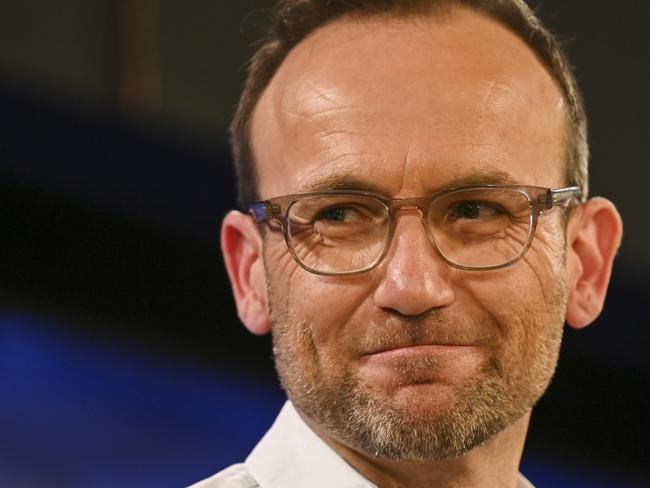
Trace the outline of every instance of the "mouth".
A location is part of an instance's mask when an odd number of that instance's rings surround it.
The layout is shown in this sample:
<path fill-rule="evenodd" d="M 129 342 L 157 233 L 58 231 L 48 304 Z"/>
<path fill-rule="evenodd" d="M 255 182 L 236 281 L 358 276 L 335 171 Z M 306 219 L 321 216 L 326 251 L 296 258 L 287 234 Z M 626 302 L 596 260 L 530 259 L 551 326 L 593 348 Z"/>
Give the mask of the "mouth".
<path fill-rule="evenodd" d="M 362 355 L 365 357 L 389 357 L 403 355 L 410 355 L 443 354 L 453 352 L 459 352 L 463 350 L 478 349 L 479 344 L 467 343 L 442 342 L 440 343 L 410 344 L 403 344 L 383 346 Z"/>
<path fill-rule="evenodd" d="M 486 352 L 483 347 L 476 343 L 458 342 L 447 342 L 439 343 L 426 343 L 394 344 L 376 348 L 361 357 L 358 364 L 360 375 L 368 382 L 377 385 L 383 385 L 387 388 L 391 389 L 414 386 L 433 386 L 437 388 L 443 385 L 449 386 L 462 383 L 477 373 L 486 359 Z"/>

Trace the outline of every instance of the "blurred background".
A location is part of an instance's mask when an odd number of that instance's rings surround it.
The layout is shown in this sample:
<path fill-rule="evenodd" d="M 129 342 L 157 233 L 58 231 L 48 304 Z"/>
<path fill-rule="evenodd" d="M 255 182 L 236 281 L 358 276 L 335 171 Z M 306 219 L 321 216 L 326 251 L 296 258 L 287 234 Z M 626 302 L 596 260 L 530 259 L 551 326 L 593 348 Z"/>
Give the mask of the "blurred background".
<path fill-rule="evenodd" d="M 249 336 L 238 322 L 216 240 L 222 215 L 235 205 L 234 181 L 225 133 L 243 77 L 250 46 L 266 22 L 271 1 L 143 0 L 3 1 L 0 22 L 0 487 L 101 487 L 184 486 L 244 458 L 273 419 L 284 399 L 273 373 L 269 339 Z M 592 193 L 615 200 L 627 225 L 605 312 L 591 328 L 567 332 L 556 381 L 535 411 L 521 470 L 539 487 L 636 487 L 649 485 L 650 392 L 649 319 L 644 305 L 650 294 L 650 261 L 648 224 L 649 70 L 647 26 L 650 4 L 640 1 L 599 2 L 529 1 L 564 40 L 582 84 L 591 121 Z"/>

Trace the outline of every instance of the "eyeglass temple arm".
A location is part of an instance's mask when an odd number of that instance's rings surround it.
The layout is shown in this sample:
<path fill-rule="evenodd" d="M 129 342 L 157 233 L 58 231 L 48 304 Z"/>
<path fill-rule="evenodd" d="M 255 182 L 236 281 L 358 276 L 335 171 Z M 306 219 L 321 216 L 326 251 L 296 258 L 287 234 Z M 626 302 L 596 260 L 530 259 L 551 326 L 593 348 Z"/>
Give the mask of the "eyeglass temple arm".
<path fill-rule="evenodd" d="M 281 214 L 281 205 L 274 204 L 267 200 L 268 201 L 253 202 L 247 205 L 247 209 L 255 221 L 259 223 L 266 221 L 269 222 L 274 219 L 277 220 L 279 215 Z"/>
<path fill-rule="evenodd" d="M 545 195 L 540 196 L 540 203 L 544 204 L 547 210 L 555 206 L 559 206 L 563 208 L 567 208 L 571 204 L 573 200 L 581 196 L 580 187 L 575 186 L 557 189 L 549 189 Z"/>
<path fill-rule="evenodd" d="M 268 212 L 268 206 L 269 206 L 267 202 L 252 202 L 246 206 L 249 214 L 251 214 L 254 220 L 259 223 L 266 221 L 269 217 Z"/>

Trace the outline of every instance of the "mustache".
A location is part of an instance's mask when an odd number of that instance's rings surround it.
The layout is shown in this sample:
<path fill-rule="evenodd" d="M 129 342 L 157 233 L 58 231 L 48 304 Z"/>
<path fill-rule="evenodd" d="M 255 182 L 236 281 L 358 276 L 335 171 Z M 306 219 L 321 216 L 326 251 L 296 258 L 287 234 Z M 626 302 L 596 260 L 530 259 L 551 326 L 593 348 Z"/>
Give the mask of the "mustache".
<path fill-rule="evenodd" d="M 459 346 L 476 346 L 483 347 L 493 345 L 500 334 L 499 324 L 495 321 L 488 317 L 482 317 L 481 321 L 454 316 L 442 311 L 431 311 L 421 316 L 413 317 L 391 315 L 386 317 L 373 319 L 357 342 L 359 351 L 362 355 L 371 354 L 401 347 L 410 347 L 426 345 Z"/>

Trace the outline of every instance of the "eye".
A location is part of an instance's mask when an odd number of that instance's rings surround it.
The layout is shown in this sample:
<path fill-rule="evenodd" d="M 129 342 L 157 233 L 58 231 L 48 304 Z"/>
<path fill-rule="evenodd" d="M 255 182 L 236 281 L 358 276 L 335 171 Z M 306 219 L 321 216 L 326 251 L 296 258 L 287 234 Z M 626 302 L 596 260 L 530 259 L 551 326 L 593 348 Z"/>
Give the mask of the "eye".
<path fill-rule="evenodd" d="M 355 205 L 343 204 L 345 205 L 330 206 L 319 211 L 316 215 L 314 219 L 315 222 L 322 222 L 326 223 L 337 222 L 349 222 L 347 223 L 356 222 L 363 220 L 367 220 L 369 217 L 369 213 L 367 209 L 365 209 L 359 205 Z"/>
<path fill-rule="evenodd" d="M 488 218 L 496 215 L 502 213 L 499 209 L 492 204 L 486 202 L 476 201 L 463 201 L 456 204 L 450 209 L 449 216 L 452 220 L 474 220 Z"/>
<path fill-rule="evenodd" d="M 345 221 L 348 216 L 349 218 L 349 209 L 341 207 L 334 207 L 332 208 L 328 208 L 323 210 L 317 215 L 315 220 L 340 221 Z"/>

